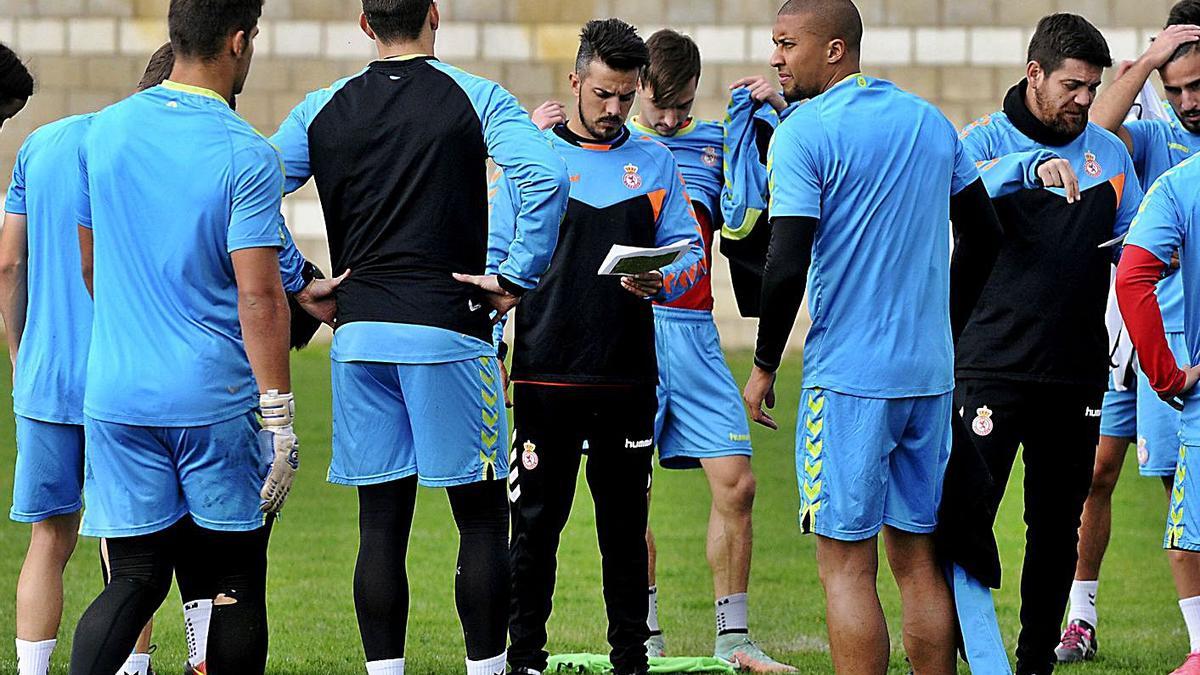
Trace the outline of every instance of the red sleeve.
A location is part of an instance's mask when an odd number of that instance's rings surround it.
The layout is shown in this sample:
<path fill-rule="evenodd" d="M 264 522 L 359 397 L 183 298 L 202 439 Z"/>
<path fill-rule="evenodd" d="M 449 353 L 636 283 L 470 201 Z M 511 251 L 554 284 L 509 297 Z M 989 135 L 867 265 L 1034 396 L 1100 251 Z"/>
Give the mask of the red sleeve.
<path fill-rule="evenodd" d="M 1126 245 L 1117 272 L 1116 287 L 1117 300 L 1126 326 L 1138 355 L 1139 363 L 1156 392 L 1164 396 L 1177 396 L 1185 386 L 1186 375 L 1177 365 L 1166 340 L 1161 312 L 1155 292 L 1155 287 L 1166 265 L 1149 251 L 1135 245 Z"/>

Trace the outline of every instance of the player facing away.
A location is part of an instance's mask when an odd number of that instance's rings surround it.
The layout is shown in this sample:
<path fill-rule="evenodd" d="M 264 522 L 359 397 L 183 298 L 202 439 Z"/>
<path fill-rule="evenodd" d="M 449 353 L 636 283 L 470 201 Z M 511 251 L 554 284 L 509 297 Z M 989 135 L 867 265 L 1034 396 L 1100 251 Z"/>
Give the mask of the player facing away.
<path fill-rule="evenodd" d="M 354 576 L 354 600 L 369 674 L 403 674 L 409 585 L 404 566 L 418 485 L 445 488 L 461 538 L 454 594 L 464 632 L 468 675 L 503 674 L 510 593 L 506 445 L 508 437 L 497 354 L 491 339 L 493 321 L 536 285 L 550 263 L 567 200 L 568 180 L 564 166 L 512 95 L 498 85 L 439 61 L 433 54 L 440 15 L 432 0 L 364 0 L 360 28 L 375 41 L 379 57 L 361 72 L 310 94 L 287 118 L 272 139 L 284 156 L 289 192 L 313 178 L 321 199 L 335 271 L 353 270 L 339 290 L 336 330 L 332 347 L 333 453 L 328 480 L 358 489 L 360 545 Z M 517 233 L 504 248 L 504 264 L 487 276 L 488 234 L 486 162 L 489 156 L 519 184 L 519 198 L 507 227 Z"/>
<path fill-rule="evenodd" d="M 1131 154 L 1141 187 L 1146 191 L 1160 175 L 1200 147 L 1200 49 L 1200 0 L 1183 0 L 1172 7 L 1165 27 L 1137 61 L 1123 64 L 1118 78 L 1099 95 L 1089 114 L 1091 121 L 1117 134 Z M 1059 663 L 1089 659 L 1096 655 L 1096 598 L 1101 563 L 1111 532 L 1111 498 L 1129 443 L 1106 444 L 1102 434 L 1108 419 L 1101 415 L 1102 437 L 1079 533 L 1079 560 L 1071 589 L 1067 625 L 1056 651 Z M 1136 430 L 1139 473 L 1162 478 L 1169 503 L 1178 451 L 1181 414 L 1155 394 L 1143 372 L 1138 372 L 1136 387 Z M 1200 558 L 1180 551 L 1167 551 L 1190 641 L 1190 653 L 1200 651 Z M 1188 364 L 1184 324 L 1183 281 L 1180 274 L 1171 274 L 1158 284 L 1157 291 L 1168 342 L 1179 363 Z M 1134 121 L 1124 122 L 1153 70 L 1159 71 L 1170 109 L 1160 118 L 1148 115 Z M 1194 672 L 1200 672 L 1200 655 L 1189 661 Z M 1162 106 L 1155 93 L 1152 104 Z"/>
<path fill-rule="evenodd" d="M 570 199 L 558 247 L 542 285 L 528 294 L 517 312 L 512 367 L 514 416 L 513 467 L 509 478 L 513 523 L 511 546 L 513 598 L 510 626 L 510 660 L 516 673 L 539 673 L 547 666 L 546 625 L 551 611 L 559 538 L 570 512 L 582 455 L 587 453 L 586 476 L 595 506 L 612 663 L 616 674 L 647 673 L 647 551 L 645 540 L 647 493 L 653 444 L 657 373 L 653 314 L 650 299 L 671 301 L 685 292 L 705 273 L 701 236 L 676 163 L 669 150 L 649 138 L 633 134 L 625 125 L 636 94 L 639 71 L 650 62 L 646 46 L 633 27 L 617 19 L 593 20 L 584 26 L 571 83 L 576 99 L 570 119 L 545 133 L 565 161 L 571 178 Z M 665 268 L 619 279 L 596 273 L 613 244 L 650 247 L 682 241 L 691 244 L 681 259 Z M 493 202 L 489 268 L 500 264 L 513 232 L 510 224 L 520 186 L 507 170 Z"/>
<path fill-rule="evenodd" d="M 653 303 L 659 379 L 655 437 L 661 466 L 676 469 L 703 468 L 713 497 L 707 539 L 707 557 L 713 577 L 716 617 L 715 656 L 739 668 L 760 672 L 794 672 L 793 668 L 774 661 L 750 637 L 747 616 L 747 599 L 752 543 L 751 515 L 756 484 L 750 463 L 750 434 L 737 386 L 724 359 L 712 314 L 713 300 L 710 276 L 706 275 L 675 301 Z M 640 114 L 629 120 L 630 130 L 668 146 L 680 168 L 704 239 L 706 265 L 711 261 L 714 236 L 720 230 L 724 125 L 690 116 L 701 74 L 701 54 L 691 38 L 665 28 L 646 39 L 651 63 L 641 71 L 638 94 Z M 665 656 L 665 643 L 657 618 L 658 595 L 655 579 L 656 550 L 652 533 L 647 527 L 650 587 L 648 656 Z M 787 104 L 762 77 L 744 82 L 781 111 Z"/>
<path fill-rule="evenodd" d="M 1054 667 L 1060 626 L 1077 558 L 1077 530 L 1092 475 L 1108 368 L 1108 340 L 1104 317 L 1114 248 L 1100 246 L 1126 231 L 1142 195 L 1130 155 L 1117 137 L 1086 119 L 1104 68 L 1112 63 L 1102 34 L 1079 15 L 1055 14 L 1041 19 L 1028 48 L 1027 77 L 1010 89 L 1000 110 L 963 129 L 963 144 L 980 167 L 1005 230 L 1003 246 L 981 299 L 956 345 L 955 423 L 962 425 L 955 452 L 977 452 L 992 482 L 984 495 L 970 506 L 946 502 L 945 510 L 971 510 L 970 517 L 953 521 L 963 537 L 991 529 L 1019 446 L 1023 445 L 1026 545 L 1021 577 L 1021 630 L 1016 648 L 1017 673 L 1047 673 Z M 1002 178 L 1005 168 L 1024 161 L 1037 168 L 1014 181 Z"/>
<path fill-rule="evenodd" d="M 857 8 L 847 0 L 792 0 L 781 7 L 773 30 L 773 61 L 788 101 L 810 99 L 779 124 L 769 152 L 771 238 L 764 277 L 755 365 L 743 393 L 752 420 L 774 429 L 777 425 L 761 406 L 773 406 L 775 375 L 807 285 L 814 324 L 807 337 L 796 454 L 802 532 L 816 534 L 818 566 L 826 597 L 826 616 L 834 669 L 846 673 L 885 673 L 889 654 L 887 629 L 876 588 L 878 534 L 883 531 L 887 556 L 901 592 L 906 653 L 917 673 L 953 673 L 956 664 L 952 600 L 935 557 L 933 539 L 943 473 L 949 456 L 953 353 L 950 306 L 972 307 L 991 263 L 987 255 L 951 290 L 949 233 L 952 209 L 962 248 L 998 241 L 998 226 L 976 169 L 960 143 L 953 125 L 931 104 L 858 70 L 862 24 Z"/>
<path fill-rule="evenodd" d="M 18 580 L 16 610 L 16 646 L 19 675 L 45 675 L 49 668 L 63 609 L 63 572 L 77 542 L 82 504 L 84 448 L 83 399 L 87 355 L 92 319 L 92 302 L 83 283 L 74 202 L 63 197 L 80 191 L 79 149 L 91 115 L 77 115 L 40 127 L 27 137 L 19 152 L 5 204 L 5 221 L 0 236 L 0 312 L 4 317 L 14 375 L 14 412 L 17 430 L 18 459 L 14 472 L 14 494 L 10 519 L 31 524 L 30 545 Z M 148 624 L 121 670 L 132 675 L 147 675 L 150 667 L 149 647 L 150 629 Z M 139 91 L 156 85 L 167 77 L 152 56 Z M 162 74 L 155 82 L 147 82 L 152 75 Z"/>
<path fill-rule="evenodd" d="M 34 80 L 29 71 L 12 49 L 0 42 L 0 129 L 4 123 L 19 113 L 25 106 L 33 94 L 34 86 Z"/>
<path fill-rule="evenodd" d="M 175 57 L 172 79 L 93 115 L 77 156 L 82 178 L 76 207 L 84 281 L 95 298 L 84 407 L 86 440 L 83 535 L 106 537 L 112 579 L 83 615 L 75 631 L 71 673 L 111 673 L 123 661 L 142 626 L 165 597 L 182 556 L 199 556 L 216 592 L 208 632 L 207 672 L 262 673 L 267 657 L 266 554 L 271 521 L 284 503 L 297 465 L 287 348 L 288 314 L 277 255 L 286 240 L 278 217 L 284 179 L 276 150 L 230 109 L 227 102 L 242 89 L 252 58 L 262 0 L 172 0 L 168 20 Z"/>

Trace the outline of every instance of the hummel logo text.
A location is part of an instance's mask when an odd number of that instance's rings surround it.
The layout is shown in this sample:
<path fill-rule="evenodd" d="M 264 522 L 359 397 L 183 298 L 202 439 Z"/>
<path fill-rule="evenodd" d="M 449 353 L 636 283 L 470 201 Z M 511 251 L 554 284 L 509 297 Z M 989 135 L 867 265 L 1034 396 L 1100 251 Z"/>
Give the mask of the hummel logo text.
<path fill-rule="evenodd" d="M 632 441 L 626 438 L 625 445 L 626 449 L 638 449 L 651 447 L 653 443 L 653 438 L 639 441 Z"/>

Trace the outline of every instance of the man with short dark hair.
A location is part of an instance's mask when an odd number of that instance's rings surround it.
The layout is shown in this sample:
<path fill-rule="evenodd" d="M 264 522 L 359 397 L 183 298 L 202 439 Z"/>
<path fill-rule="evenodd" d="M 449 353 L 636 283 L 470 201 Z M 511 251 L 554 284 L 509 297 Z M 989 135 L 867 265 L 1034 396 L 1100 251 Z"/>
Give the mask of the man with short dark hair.
<path fill-rule="evenodd" d="M 1112 63 L 1102 34 L 1081 16 L 1057 13 L 1041 19 L 1029 45 L 1026 78 L 1009 90 L 1002 111 L 984 117 L 962 130 L 963 144 L 980 167 L 1005 230 L 1003 246 L 978 306 L 970 316 L 956 349 L 955 424 L 961 425 L 954 453 L 978 452 L 992 481 L 965 539 L 992 525 L 1019 447 L 1023 445 L 1026 545 L 1021 581 L 1021 630 L 1016 652 L 1018 674 L 1048 673 L 1053 669 L 1058 632 L 1076 562 L 1077 531 L 1092 475 L 1108 361 L 1108 339 L 1103 317 L 1114 250 L 1108 241 L 1126 232 L 1143 194 L 1128 152 L 1113 134 L 1087 121 L 1103 69 Z M 999 584 L 994 552 L 976 561 L 996 572 L 983 577 L 971 561 L 953 560 L 989 586 Z M 1002 168 L 1024 159 L 1035 169 L 1006 182 Z M 960 508 L 947 502 L 942 511 Z"/>
<path fill-rule="evenodd" d="M 216 591 L 209 629 L 208 672 L 263 672 L 267 656 L 266 551 L 271 522 L 287 496 L 297 464 L 287 349 L 287 309 L 277 256 L 285 241 L 278 215 L 283 179 L 276 151 L 228 107 L 228 101 L 243 88 L 251 60 L 262 0 L 172 0 L 168 19 L 175 57 L 172 79 L 95 114 L 77 155 L 82 178 L 76 207 L 84 282 L 96 298 L 83 405 L 86 442 L 83 535 L 106 537 L 111 579 L 76 627 L 70 672 L 81 674 L 116 672 L 140 630 L 165 597 L 181 556 L 202 556 Z"/>
<path fill-rule="evenodd" d="M 658 375 L 653 314 L 649 300 L 671 301 L 681 296 L 705 274 L 701 236 L 676 163 L 669 150 L 650 139 L 633 135 L 625 125 L 636 94 L 639 71 L 650 62 L 646 46 L 633 27 L 617 19 L 593 20 L 583 27 L 575 68 L 569 76 L 576 102 L 569 120 L 545 133 L 566 162 L 571 177 L 570 199 L 559 245 L 543 283 L 526 297 L 516 316 L 512 374 L 514 415 L 513 466 L 511 473 L 513 594 L 510 658 L 515 673 L 540 673 L 547 666 L 546 624 L 551 612 L 559 537 L 570 513 L 582 454 L 587 453 L 586 477 L 595 505 L 612 665 L 617 674 L 647 673 L 647 551 L 645 535 Z M 596 274 L 613 244 L 652 248 L 682 241 L 690 243 L 683 258 L 662 268 L 618 279 Z M 498 264 L 513 232 L 510 224 L 519 185 L 506 169 L 492 208 L 493 237 L 489 268 Z"/>
<path fill-rule="evenodd" d="M 338 291 L 337 326 L 332 347 L 333 445 L 329 482 L 357 488 L 360 540 L 354 580 L 355 609 L 370 675 L 403 674 L 409 590 L 405 562 L 418 485 L 445 488 L 460 536 L 455 598 L 464 632 L 467 675 L 503 674 L 510 591 L 508 545 L 507 432 L 497 351 L 491 340 L 493 323 L 538 284 L 554 253 L 568 192 L 566 169 L 513 96 L 495 83 L 441 62 L 433 54 L 441 15 L 432 0 L 363 0 L 360 27 L 375 43 L 379 57 L 359 73 L 309 94 L 289 115 L 272 139 L 283 155 L 289 192 L 313 178 L 322 203 L 334 270 L 353 270 Z M 501 264 L 488 274 L 487 160 L 490 156 L 518 185 L 519 195 L 506 227 L 517 234 L 503 247 Z"/>
<path fill-rule="evenodd" d="M 1157 35 L 1139 59 L 1121 64 L 1116 81 L 1106 87 L 1090 111 L 1091 121 L 1117 134 L 1130 150 L 1142 189 L 1147 191 L 1159 176 L 1200 148 L 1200 54 L 1200 0 L 1183 0 L 1172 7 L 1164 30 Z M 1077 567 L 1071 590 L 1067 625 L 1056 651 L 1060 663 L 1095 658 L 1097 619 L 1096 604 L 1100 567 L 1110 537 L 1112 496 L 1130 442 L 1107 443 L 1102 431 L 1094 469 L 1091 489 L 1083 511 Z M 1181 414 L 1156 395 L 1144 373 L 1137 368 L 1136 383 L 1128 393 L 1135 399 L 1137 454 L 1140 475 L 1161 478 L 1169 503 L 1177 464 Z M 1200 652 L 1200 558 L 1177 548 L 1167 552 L 1179 597 L 1179 604 L 1189 631 L 1191 653 Z M 1188 362 L 1184 330 L 1182 274 L 1171 274 L 1159 283 L 1157 293 L 1162 309 L 1167 339 L 1182 365 Z M 1164 106 L 1147 81 L 1152 71 L 1158 70 L 1170 106 Z M 1110 393 L 1106 393 L 1102 427 L 1108 423 Z M 1188 661 L 1200 670 L 1200 657 Z M 1149 110 L 1138 109 L 1143 97 Z M 1126 121 L 1132 110 L 1136 119 Z"/>
<path fill-rule="evenodd" d="M 686 293 L 672 302 L 654 302 L 655 331 L 659 378 L 655 434 L 660 466 L 670 469 L 704 469 L 712 494 L 706 550 L 715 592 L 716 634 L 715 656 L 751 672 L 794 672 L 793 668 L 773 660 L 750 636 L 747 607 L 752 541 L 752 509 L 756 487 L 750 463 L 750 434 L 738 389 L 721 352 L 719 335 L 712 317 L 713 299 L 710 276 L 705 275 Z M 679 165 L 704 239 L 706 264 L 711 261 L 714 239 L 721 226 L 725 129 L 723 123 L 697 119 L 691 115 L 701 72 L 701 55 L 692 38 L 665 28 L 646 39 L 651 61 L 640 73 L 638 95 L 640 114 L 629 119 L 630 129 L 668 146 Z M 658 592 L 655 569 L 657 551 L 651 528 L 647 528 L 650 567 L 648 656 L 665 656 L 665 643 L 658 621 Z M 763 89 L 776 112 L 787 104 L 762 77 L 738 81 L 753 92 Z"/>
<path fill-rule="evenodd" d="M 933 539 L 943 475 L 950 453 L 953 337 L 978 298 L 998 249 L 999 227 L 982 181 L 951 124 L 934 106 L 888 82 L 859 73 L 863 23 L 850 0 L 790 0 L 779 10 L 773 33 L 772 59 L 788 102 L 808 99 L 777 127 L 769 153 L 771 235 L 763 283 L 755 364 L 743 394 L 752 420 L 774 430 L 778 426 L 762 406 L 774 407 L 774 380 L 806 288 L 814 321 L 805 344 L 804 382 L 795 440 L 801 531 L 817 534 L 817 559 L 826 602 L 826 615 L 833 666 L 837 672 L 885 673 L 888 667 L 889 635 L 877 591 L 879 533 L 903 600 L 903 642 L 916 673 L 954 673 L 952 600 L 935 555 Z M 952 219 L 957 242 L 952 269 L 949 224 Z"/>

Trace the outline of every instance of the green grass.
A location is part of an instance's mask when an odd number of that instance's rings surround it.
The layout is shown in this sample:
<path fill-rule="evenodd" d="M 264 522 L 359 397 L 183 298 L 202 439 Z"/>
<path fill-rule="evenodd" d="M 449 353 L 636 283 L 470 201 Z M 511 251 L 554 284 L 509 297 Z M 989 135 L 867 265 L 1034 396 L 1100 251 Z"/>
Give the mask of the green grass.
<path fill-rule="evenodd" d="M 304 464 L 283 519 L 273 534 L 270 571 L 271 673 L 364 673 L 351 595 L 351 577 L 356 548 L 356 504 L 353 490 L 324 483 L 330 451 L 330 394 L 326 351 L 316 347 L 296 358 L 294 367 Z M 753 429 L 759 489 L 755 510 L 755 540 L 750 607 L 753 632 L 771 653 L 800 667 L 803 672 L 829 672 L 822 595 L 815 568 L 813 539 L 799 536 L 795 521 L 797 501 L 792 438 L 798 394 L 799 363 L 785 365 L 776 415 L 784 431 Z M 1138 478 L 1132 452 L 1115 496 L 1113 543 L 1106 560 L 1099 600 L 1102 653 L 1094 664 L 1060 669 L 1064 673 L 1164 673 L 1177 666 L 1188 647 L 1161 543 L 1165 503 L 1159 481 Z M 711 584 L 703 552 L 709 496 L 701 473 L 657 471 L 652 517 L 659 548 L 660 614 L 671 654 L 711 655 L 713 631 Z M 435 490 L 421 491 L 408 562 L 412 593 L 407 659 L 409 673 L 462 673 L 463 647 L 451 594 L 457 537 L 443 493 Z M 591 502 L 585 486 L 580 488 L 573 517 L 563 537 L 555 611 L 549 629 L 552 652 L 606 651 L 598 556 Z M 1004 636 L 1011 649 L 1018 629 L 1018 579 L 1023 540 L 1019 468 L 998 518 L 1006 584 L 996 597 Z M 83 539 L 66 573 L 66 609 L 53 671 L 65 674 L 73 626 L 101 585 L 95 540 Z M 4 520 L 0 525 L 0 635 L 13 636 L 13 594 L 28 535 L 27 527 Z M 155 661 L 161 673 L 177 672 L 186 655 L 177 595 L 173 592 L 157 616 Z M 892 673 L 906 672 L 898 631 L 898 594 L 886 570 L 880 576 L 881 594 L 893 633 Z M 15 451 L 11 416 L 3 415 L 0 426 L 0 494 L 11 494 L 11 468 Z M 15 672 L 11 641 L 0 641 L 0 673 Z M 742 383 L 750 365 L 747 353 L 730 356 L 736 379 Z"/>

